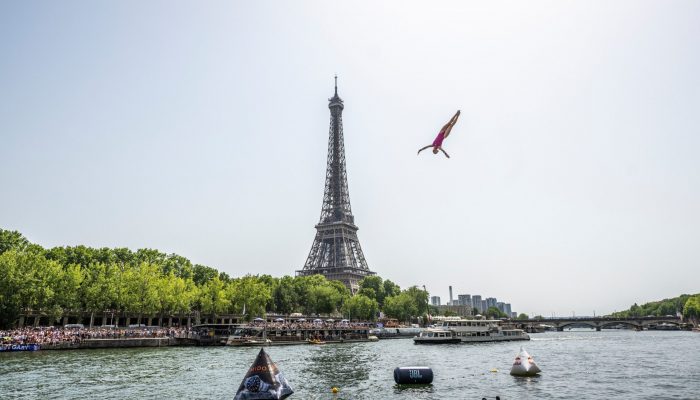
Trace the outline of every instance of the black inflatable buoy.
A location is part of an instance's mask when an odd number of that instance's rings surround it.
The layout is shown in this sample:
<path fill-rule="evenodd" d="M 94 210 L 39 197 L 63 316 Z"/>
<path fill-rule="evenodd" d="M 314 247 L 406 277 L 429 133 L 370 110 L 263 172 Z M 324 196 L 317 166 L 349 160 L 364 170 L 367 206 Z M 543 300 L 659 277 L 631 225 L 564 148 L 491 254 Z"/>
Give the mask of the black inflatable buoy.
<path fill-rule="evenodd" d="M 428 384 L 432 383 L 433 377 L 432 369 L 428 367 L 397 367 L 394 371 L 394 379 L 397 384 Z"/>
<path fill-rule="evenodd" d="M 262 347 L 251 367 L 248 370 L 233 400 L 279 400 L 284 399 L 292 394 L 293 390 L 289 385 L 286 379 Z"/>

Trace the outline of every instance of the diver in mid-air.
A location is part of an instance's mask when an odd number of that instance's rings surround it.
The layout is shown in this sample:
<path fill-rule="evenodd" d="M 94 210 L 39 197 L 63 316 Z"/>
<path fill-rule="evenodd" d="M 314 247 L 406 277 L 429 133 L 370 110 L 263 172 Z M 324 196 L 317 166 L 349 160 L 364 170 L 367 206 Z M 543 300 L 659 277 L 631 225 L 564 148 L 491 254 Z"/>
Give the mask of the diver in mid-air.
<path fill-rule="evenodd" d="M 430 147 L 433 147 L 432 153 L 437 155 L 438 151 L 442 151 L 447 158 L 450 157 L 446 151 L 442 148 L 442 144 L 444 140 L 448 137 L 460 114 L 460 110 L 458 110 L 455 115 L 451 118 L 449 122 L 442 127 L 437 136 L 434 140 L 432 144 L 426 146 L 418 150 L 418 154 L 422 151 Z"/>

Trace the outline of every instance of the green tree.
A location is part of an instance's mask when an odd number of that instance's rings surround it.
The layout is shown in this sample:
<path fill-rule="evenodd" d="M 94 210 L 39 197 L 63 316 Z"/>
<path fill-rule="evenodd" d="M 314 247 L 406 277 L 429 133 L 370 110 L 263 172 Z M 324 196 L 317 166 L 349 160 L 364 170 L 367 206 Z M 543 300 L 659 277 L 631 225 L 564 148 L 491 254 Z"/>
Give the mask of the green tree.
<path fill-rule="evenodd" d="M 529 319 L 529 316 L 527 314 L 523 313 L 522 313 L 518 315 L 517 319 L 521 320 L 525 320 Z"/>
<path fill-rule="evenodd" d="M 411 318 L 419 315 L 418 308 L 414 298 L 407 292 L 405 291 L 396 296 L 390 296 L 385 298 L 384 312 L 388 316 L 403 321 L 409 321 Z"/>
<path fill-rule="evenodd" d="M 382 278 L 376 275 L 366 277 L 359 282 L 360 289 L 358 293 L 362 294 L 368 297 L 377 301 L 380 306 L 384 304 L 384 299 L 386 295 L 384 286 L 384 282 Z"/>
<path fill-rule="evenodd" d="M 241 313 L 245 304 L 248 316 L 260 315 L 264 315 L 268 303 L 272 297 L 271 287 L 261 281 L 257 276 L 247 275 L 244 277 L 232 280 L 227 287 L 226 295 L 230 302 L 232 311 L 237 313 Z"/>
<path fill-rule="evenodd" d="M 4 296 L 13 307 L 15 312 L 10 317 L 14 320 L 18 315 L 17 311 L 25 309 L 43 312 L 54 319 L 58 318 L 62 312 L 59 296 L 60 284 L 64 277 L 63 270 L 59 264 L 52 260 L 47 260 L 42 253 L 23 251 L 18 253 L 12 250 L 3 254 L 3 256 L 7 255 L 7 261 L 9 289 L 15 293 L 9 293 Z"/>
<path fill-rule="evenodd" d="M 145 248 L 146 249 L 138 249 L 134 255 L 135 264 L 139 265 L 143 263 L 160 266 L 164 266 L 167 255 L 157 250 Z"/>
<path fill-rule="evenodd" d="M 214 314 L 214 315 L 225 312 L 229 309 L 231 303 L 230 299 L 227 295 L 224 284 L 216 275 L 215 277 L 204 284 L 199 292 L 199 302 L 201 306 L 201 312 L 205 314 Z"/>
<path fill-rule="evenodd" d="M 126 248 L 116 248 L 111 251 L 110 261 L 120 265 L 131 265 L 135 263 L 135 255 L 130 249 Z"/>
<path fill-rule="evenodd" d="M 22 234 L 17 231 L 11 231 L 0 229 L 0 254 L 4 253 L 9 250 L 24 251 L 29 247 L 30 243 Z"/>
<path fill-rule="evenodd" d="M 664 299 L 659 301 L 649 302 L 638 306 L 636 303 L 627 310 L 612 313 L 612 317 L 629 317 L 653 315 L 653 316 L 674 315 L 683 311 L 686 301 L 693 295 L 683 294 L 677 297 L 669 299 Z"/>
<path fill-rule="evenodd" d="M 320 314 L 329 314 L 336 311 L 341 300 L 341 296 L 336 289 L 328 285 L 324 285 L 322 286 L 315 286 L 310 289 L 309 294 L 309 304 L 311 313 Z"/>
<path fill-rule="evenodd" d="M 385 298 L 391 296 L 398 296 L 401 292 L 401 288 L 397 285 L 393 283 L 393 282 L 387 279 L 388 280 L 385 280 L 383 284 L 384 288 L 384 292 Z"/>
<path fill-rule="evenodd" d="M 84 276 L 84 281 L 81 287 L 81 295 L 85 310 L 91 313 L 91 321 L 95 313 L 99 313 L 111 309 L 118 309 L 118 301 L 117 296 L 118 284 L 117 280 L 118 274 L 118 269 L 115 264 L 93 263 L 86 270 Z"/>
<path fill-rule="evenodd" d="M 31 263 L 29 274 L 30 288 L 26 296 L 31 299 L 27 306 L 32 309 L 37 310 L 41 310 L 54 320 L 57 320 L 62 314 L 63 310 L 60 304 L 60 296 L 59 298 L 60 285 L 64 278 L 64 274 L 61 265 L 52 260 L 48 260 L 42 255 L 31 255 L 25 253 L 28 257 Z"/>
<path fill-rule="evenodd" d="M 152 315 L 161 310 L 161 306 L 159 292 L 161 280 L 160 277 L 160 267 L 142 260 L 138 267 L 129 269 L 126 275 L 127 297 L 130 302 L 129 310 L 138 312 L 140 322 L 143 315 Z"/>
<path fill-rule="evenodd" d="M 273 289 L 272 298 L 273 296 L 274 311 L 284 314 L 290 314 L 294 312 L 298 304 L 298 300 L 294 288 L 294 278 L 289 276 L 285 276 L 278 280 Z"/>
<path fill-rule="evenodd" d="M 629 316 L 633 317 L 637 317 L 642 316 L 642 312 L 641 308 L 636 304 L 638 303 L 634 303 L 630 308 L 629 312 Z"/>
<path fill-rule="evenodd" d="M 362 320 L 363 321 L 375 320 L 378 310 L 379 310 L 378 303 L 375 299 L 370 298 L 361 294 L 357 294 L 347 300 L 343 307 L 343 313 L 348 314 L 350 319 Z"/>
<path fill-rule="evenodd" d="M 212 268 L 198 264 L 193 265 L 193 279 L 195 283 L 199 286 L 201 286 L 212 280 L 215 276 L 220 280 L 221 280 L 218 276 L 218 271 Z"/>
<path fill-rule="evenodd" d="M 497 307 L 492 306 L 487 309 L 487 310 L 485 314 L 488 318 L 505 318 L 507 317 L 505 313 L 499 310 Z"/>
<path fill-rule="evenodd" d="M 350 291 L 343 282 L 336 280 L 329 280 L 328 283 L 337 293 L 339 297 L 337 299 L 335 305 L 335 311 L 340 311 L 345 302 L 352 296 Z"/>
<path fill-rule="evenodd" d="M 231 277 L 225 272 L 220 272 L 219 274 L 219 278 L 222 282 L 227 283 L 228 283 L 231 281 Z"/>
<path fill-rule="evenodd" d="M 670 315 L 675 315 L 677 310 L 676 309 L 676 305 L 671 302 L 662 302 L 657 309 L 657 314 L 654 314 L 659 316 Z"/>
<path fill-rule="evenodd" d="M 178 313 L 181 317 L 185 313 L 191 312 L 195 302 L 199 295 L 199 288 L 197 287 L 192 279 L 185 279 L 181 277 L 176 277 L 172 283 L 173 287 L 172 291 L 175 302 L 171 311 Z"/>
<path fill-rule="evenodd" d="M 58 304 L 64 311 L 82 311 L 83 307 L 83 302 L 81 296 L 81 287 L 85 278 L 85 273 L 79 264 L 69 264 L 63 271 L 62 278 L 57 284 L 57 298 Z"/>
<path fill-rule="evenodd" d="M 176 254 L 171 254 L 166 256 L 163 260 L 162 264 L 162 271 L 164 275 L 168 275 L 172 272 L 175 276 L 180 278 L 189 279 L 193 277 L 193 267 L 191 262 L 187 258 L 180 256 Z"/>
<path fill-rule="evenodd" d="M 323 275 L 317 274 L 316 275 L 295 277 L 293 284 L 296 297 L 298 300 L 298 304 L 296 308 L 306 314 L 315 313 L 315 299 L 310 298 L 310 293 L 313 287 L 317 286 L 326 285 L 327 280 Z"/>
<path fill-rule="evenodd" d="M 98 262 L 96 255 L 97 251 L 95 249 L 80 245 L 79 246 L 69 247 L 56 247 L 51 249 L 46 252 L 46 258 L 55 261 L 61 265 L 77 264 L 84 268 L 95 262 Z"/>
<path fill-rule="evenodd" d="M 0 327 L 7 328 L 11 326 L 20 315 L 23 303 L 22 294 L 26 283 L 18 265 L 18 254 L 16 249 L 6 250 L 0 254 Z"/>
<path fill-rule="evenodd" d="M 688 298 L 684 305 L 683 310 L 683 317 L 689 319 L 696 327 L 700 318 L 700 295 L 696 295 Z"/>
<path fill-rule="evenodd" d="M 165 313 L 172 313 L 175 311 L 177 300 L 175 291 L 178 284 L 184 285 L 184 280 L 176 276 L 172 269 L 168 274 L 160 277 L 160 281 L 158 284 L 158 292 L 161 316 Z"/>
<path fill-rule="evenodd" d="M 408 296 L 412 299 L 416 307 L 416 311 L 415 316 L 427 314 L 429 305 L 429 294 L 427 291 L 419 289 L 417 286 L 412 286 L 405 291 Z"/>
<path fill-rule="evenodd" d="M 115 298 L 114 309 L 119 312 L 124 312 L 124 316 L 127 312 L 134 311 L 134 300 L 132 297 L 131 287 L 130 286 L 132 270 L 132 266 L 120 260 L 113 264 L 115 275 L 113 283 L 114 287 Z"/>
<path fill-rule="evenodd" d="M 372 288 L 366 287 L 364 288 L 360 288 L 357 293 L 356 295 L 362 295 L 376 301 L 377 299 L 377 295 L 374 289 Z"/>

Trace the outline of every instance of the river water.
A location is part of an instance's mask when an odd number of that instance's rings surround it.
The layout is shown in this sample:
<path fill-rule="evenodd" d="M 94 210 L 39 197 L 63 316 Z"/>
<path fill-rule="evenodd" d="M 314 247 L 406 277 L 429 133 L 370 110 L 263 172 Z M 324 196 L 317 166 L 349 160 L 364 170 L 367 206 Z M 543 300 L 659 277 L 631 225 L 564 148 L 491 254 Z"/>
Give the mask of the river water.
<path fill-rule="evenodd" d="M 439 345 L 414 345 L 410 339 L 384 340 L 372 343 L 310 345 L 270 347 L 266 350 L 296 391 L 289 399 L 478 399 L 499 397 L 505 399 L 700 399 L 700 333 L 678 332 L 608 330 L 551 332 L 531 335 L 532 341 L 473 344 Z M 247 370 L 260 348 L 222 347 L 170 347 L 164 348 L 52 351 L 0 354 L 0 399 L 84 399 L 107 398 L 138 399 L 232 399 Z M 430 366 L 435 374 L 433 384 L 426 387 L 398 387 L 393 380 L 393 369 L 398 366 Z M 538 378 L 517 378 L 509 375 L 509 369 L 521 345 L 532 355 L 543 372 Z M 330 393 L 333 386 L 340 388 L 338 395 Z"/>

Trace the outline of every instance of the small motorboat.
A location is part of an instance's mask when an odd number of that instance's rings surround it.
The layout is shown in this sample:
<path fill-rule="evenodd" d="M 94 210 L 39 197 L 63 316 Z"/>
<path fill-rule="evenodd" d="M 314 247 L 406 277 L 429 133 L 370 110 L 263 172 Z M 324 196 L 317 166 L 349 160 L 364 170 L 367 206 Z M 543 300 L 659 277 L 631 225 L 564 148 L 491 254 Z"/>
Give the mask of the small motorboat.
<path fill-rule="evenodd" d="M 326 344 L 326 342 L 319 339 L 310 339 L 308 340 L 309 344 L 314 344 L 318 345 L 322 344 Z"/>
<path fill-rule="evenodd" d="M 420 332 L 419 336 L 415 336 L 413 339 L 415 344 L 442 344 L 459 343 L 461 342 L 460 338 L 456 337 L 455 332 L 450 330 L 435 328 L 433 329 L 428 329 Z"/>
<path fill-rule="evenodd" d="M 523 376 L 528 377 L 537 375 L 541 372 L 540 368 L 535 364 L 534 360 L 530 354 L 521 347 L 520 352 L 516 357 L 510 372 L 511 375 L 516 376 Z"/>

